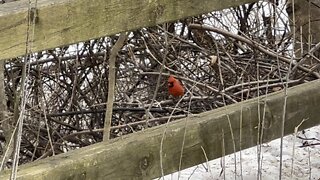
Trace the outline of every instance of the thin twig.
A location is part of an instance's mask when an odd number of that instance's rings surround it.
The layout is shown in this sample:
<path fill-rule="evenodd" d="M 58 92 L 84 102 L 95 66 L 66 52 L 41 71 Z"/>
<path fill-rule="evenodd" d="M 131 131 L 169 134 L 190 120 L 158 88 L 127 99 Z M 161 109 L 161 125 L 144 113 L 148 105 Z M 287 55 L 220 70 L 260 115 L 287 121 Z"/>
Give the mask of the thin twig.
<path fill-rule="evenodd" d="M 191 103 L 192 99 L 192 97 L 191 99 L 193 93 L 191 91 L 189 101 L 188 111 L 188 114 L 186 118 L 183 120 L 185 121 L 184 128 L 183 140 L 182 141 L 181 149 L 179 161 L 178 176 L 178 180 L 180 177 L 181 171 L 182 161 L 184 149 L 185 142 L 187 130 L 187 123 L 190 116 Z M 193 92 L 193 89 L 192 90 Z"/>
<path fill-rule="evenodd" d="M 294 132 L 293 136 L 294 135 L 292 146 L 292 153 L 291 168 L 291 175 L 290 173 L 291 178 L 289 179 L 293 179 L 294 164 L 295 152 L 295 144 L 297 136 L 298 131 L 300 126 L 307 120 L 309 119 L 304 119 L 295 127 Z"/>
<path fill-rule="evenodd" d="M 281 130 L 280 147 L 280 157 L 279 174 L 279 180 L 283 179 L 282 178 L 283 154 L 283 140 L 285 128 L 285 122 L 287 117 L 286 114 L 287 103 L 288 93 L 288 86 L 289 78 L 291 73 L 293 62 L 293 57 L 292 55 L 291 60 L 289 66 L 288 71 L 286 75 L 286 80 L 284 88 L 284 96 L 283 111 L 281 125 Z M 293 22 L 295 23 L 295 19 L 294 0 L 292 0 L 293 18 Z M 294 40 L 296 36 L 295 33 L 295 24 L 293 26 L 293 38 Z M 295 48 L 295 42 L 292 44 L 293 48 L 294 50 Z"/>
<path fill-rule="evenodd" d="M 119 38 L 111 50 L 109 60 L 109 66 L 108 85 L 108 98 L 107 103 L 105 116 L 104 131 L 103 140 L 106 141 L 110 139 L 110 132 L 112 117 L 113 110 L 114 96 L 115 92 L 116 74 L 115 68 L 116 70 L 115 64 L 118 53 L 123 46 L 125 42 L 127 36 L 128 35 L 124 32 L 120 34 Z"/>

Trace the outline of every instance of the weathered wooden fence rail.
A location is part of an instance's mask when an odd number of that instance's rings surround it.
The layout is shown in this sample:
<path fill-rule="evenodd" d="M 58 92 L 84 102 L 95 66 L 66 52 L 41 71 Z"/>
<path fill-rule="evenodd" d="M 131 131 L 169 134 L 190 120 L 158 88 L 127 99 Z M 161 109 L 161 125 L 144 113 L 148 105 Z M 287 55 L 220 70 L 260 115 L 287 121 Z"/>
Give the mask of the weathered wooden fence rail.
<path fill-rule="evenodd" d="M 105 36 L 149 26 L 154 26 L 160 23 L 172 21 L 204 13 L 239 5 L 246 3 L 258 1 L 259 0 L 226 0 L 222 1 L 218 0 L 131 0 L 96 0 L 92 1 L 84 0 L 37 0 L 37 4 L 32 3 L 31 6 L 36 8 L 33 14 L 36 16 L 36 22 L 34 28 L 34 40 L 32 44 L 32 51 L 34 52 L 53 48 L 91 39 Z M 0 59 L 4 59 L 16 57 L 24 54 L 26 43 L 28 9 L 29 5 L 27 0 L 22 0 L 12 3 L 7 3 L 0 5 Z M 30 31 L 33 32 L 32 25 Z"/>
<path fill-rule="evenodd" d="M 228 120 L 229 118 L 234 136 L 236 151 L 257 145 L 259 120 L 258 115 L 259 106 L 261 116 L 265 110 L 265 124 L 263 142 L 267 142 L 280 137 L 284 98 L 284 93 L 281 91 L 267 96 L 246 101 L 203 113 L 171 123 L 167 128 L 163 144 L 163 169 L 165 174 L 171 173 L 178 170 L 183 137 L 186 127 L 185 142 L 182 157 L 182 169 L 201 163 L 205 161 L 205 157 L 201 147 L 204 149 L 209 160 L 221 157 L 224 154 L 229 154 L 234 152 L 232 137 Z M 160 159 L 160 146 L 162 137 L 166 127 L 163 125 L 140 132 L 128 135 L 123 138 L 119 138 L 106 143 L 100 143 L 35 162 L 20 166 L 18 173 L 18 179 L 29 180 L 37 179 L 41 180 L 76 179 L 149 179 L 161 176 Z M 288 91 L 287 108 L 287 118 L 285 122 L 285 134 L 293 133 L 295 128 L 303 119 L 307 119 L 300 128 L 303 129 L 314 126 L 320 123 L 320 93 L 319 89 L 320 85 L 320 80 L 290 88 Z M 9 173 L 8 171 L 0 175 L 0 179 L 9 179 Z M 223 152 L 223 146 L 226 152 Z M 185 120 L 187 123 L 185 127 Z"/>

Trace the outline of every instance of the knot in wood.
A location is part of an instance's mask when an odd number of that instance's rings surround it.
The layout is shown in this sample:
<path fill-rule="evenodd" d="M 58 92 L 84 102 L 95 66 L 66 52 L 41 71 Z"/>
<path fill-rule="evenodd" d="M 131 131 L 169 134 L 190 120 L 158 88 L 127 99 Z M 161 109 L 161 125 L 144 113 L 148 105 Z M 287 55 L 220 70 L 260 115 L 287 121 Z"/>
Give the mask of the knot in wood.
<path fill-rule="evenodd" d="M 140 161 L 140 167 L 142 170 L 146 170 L 149 166 L 150 162 L 149 163 L 149 158 L 145 156 L 146 157 L 143 157 Z"/>
<path fill-rule="evenodd" d="M 155 12 L 155 17 L 157 18 L 162 16 L 164 12 L 165 7 L 162 5 L 157 5 L 154 14 Z"/>
<path fill-rule="evenodd" d="M 153 155 L 154 154 L 150 153 L 149 154 L 144 156 L 144 157 L 140 159 L 140 169 L 144 171 L 145 171 L 152 166 L 154 159 Z"/>

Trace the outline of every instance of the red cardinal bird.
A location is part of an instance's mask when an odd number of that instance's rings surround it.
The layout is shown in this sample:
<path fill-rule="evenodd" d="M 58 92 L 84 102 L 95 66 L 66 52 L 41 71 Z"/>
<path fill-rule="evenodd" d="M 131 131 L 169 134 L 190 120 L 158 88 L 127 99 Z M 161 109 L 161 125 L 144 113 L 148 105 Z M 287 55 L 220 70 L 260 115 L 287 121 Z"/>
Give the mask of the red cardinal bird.
<path fill-rule="evenodd" d="M 170 94 L 175 97 L 183 96 L 184 94 L 184 88 L 179 80 L 178 80 L 171 75 L 170 74 L 168 81 L 168 88 L 169 94 Z"/>

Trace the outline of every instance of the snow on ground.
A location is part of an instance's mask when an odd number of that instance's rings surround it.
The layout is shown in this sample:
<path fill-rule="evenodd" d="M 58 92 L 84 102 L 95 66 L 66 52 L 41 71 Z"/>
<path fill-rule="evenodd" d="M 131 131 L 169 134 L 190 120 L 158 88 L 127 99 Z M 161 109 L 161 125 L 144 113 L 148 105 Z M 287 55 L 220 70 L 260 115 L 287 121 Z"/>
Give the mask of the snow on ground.
<path fill-rule="evenodd" d="M 302 132 L 298 132 L 297 136 L 310 139 L 315 138 L 312 140 L 302 140 L 292 135 L 284 137 L 283 142 L 283 153 L 282 180 L 291 180 L 296 179 L 303 180 L 307 179 L 316 180 L 320 180 L 320 125 L 306 130 L 304 134 Z M 163 178 L 166 180 L 174 180 L 178 179 L 183 180 L 218 180 L 223 179 L 230 180 L 228 179 L 245 180 L 256 180 L 258 172 L 257 147 L 254 147 L 241 151 L 242 167 L 242 177 L 240 173 L 240 152 L 226 156 L 224 159 L 225 164 L 225 171 L 221 173 L 222 167 L 221 163 L 223 159 L 216 159 L 205 163 L 180 171 L 180 177 L 178 178 L 178 172 L 168 175 Z M 279 179 L 280 157 L 280 139 L 276 139 L 276 140 L 263 144 L 261 148 L 263 158 L 262 163 L 262 180 L 272 180 Z M 319 145 L 304 147 L 300 147 L 304 141 L 310 144 L 318 143 Z M 237 173 L 235 173 L 235 156 L 237 161 L 236 165 L 237 167 Z M 208 165 L 210 170 L 207 170 Z M 294 150 L 294 157 L 293 154 L 293 148 Z"/>

